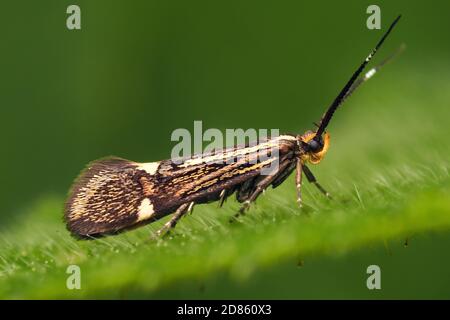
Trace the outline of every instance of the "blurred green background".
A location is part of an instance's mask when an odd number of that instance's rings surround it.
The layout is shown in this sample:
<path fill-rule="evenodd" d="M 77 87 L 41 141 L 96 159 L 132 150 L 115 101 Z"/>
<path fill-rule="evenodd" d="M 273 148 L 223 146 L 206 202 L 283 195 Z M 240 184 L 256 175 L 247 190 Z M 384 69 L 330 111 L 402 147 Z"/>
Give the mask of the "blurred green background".
<path fill-rule="evenodd" d="M 329 129 L 335 139 L 329 152 L 339 154 L 339 147 L 348 148 L 347 141 L 356 142 L 355 149 L 365 144 L 358 136 L 368 128 L 390 131 L 393 145 L 397 136 L 408 137 L 413 143 L 416 134 L 428 134 L 448 125 L 448 118 L 434 117 L 432 121 L 422 116 L 420 127 L 409 126 L 406 132 L 401 127 L 411 110 L 420 109 L 420 115 L 435 114 L 449 108 L 448 100 L 438 100 L 442 88 L 448 89 L 450 65 L 449 17 L 450 1 L 376 1 L 381 8 L 382 30 L 367 30 L 366 25 L 368 1 L 99 1 L 45 1 L 8 1 L 1 4 L 1 23 L 0 136 L 2 146 L 0 195 L 1 199 L 0 232 L 14 227 L 14 223 L 28 219 L 24 212 L 37 200 L 50 194 L 62 199 L 76 176 L 88 161 L 108 155 L 115 155 L 137 161 L 154 161 L 168 158 L 173 144 L 169 136 L 175 128 L 193 129 L 193 120 L 202 120 L 205 128 L 278 128 L 283 132 L 303 132 L 312 127 L 355 69 L 398 13 L 404 16 L 374 61 L 380 61 L 404 42 L 408 46 L 406 52 L 357 92 L 355 99 L 338 112 Z M 385 262 L 392 259 L 382 248 L 357 251 L 337 261 L 332 258 L 313 258 L 316 278 L 308 277 L 307 289 L 300 294 L 291 286 L 284 297 L 368 297 L 367 289 L 355 286 L 345 289 L 345 283 L 352 275 L 364 278 L 364 267 L 374 256 Z M 258 274 L 242 288 L 231 285 L 228 280 L 215 280 L 216 293 L 193 295 L 188 284 L 167 288 L 154 297 L 235 297 L 280 297 L 288 266 L 283 262 Z M 444 234 L 432 241 L 427 236 L 403 261 L 401 252 L 393 265 L 404 265 L 407 273 L 410 263 L 435 261 L 438 256 L 428 257 L 433 251 L 441 257 L 442 268 L 433 272 L 436 280 L 450 277 L 444 272 L 450 265 L 450 258 L 447 250 L 450 238 Z M 330 182 L 343 163 L 353 163 L 354 168 L 347 170 L 349 176 L 360 170 L 352 151 L 324 164 L 324 169 L 317 168 L 318 176 L 328 173 Z M 377 106 L 395 97 L 398 101 L 422 93 L 428 103 L 410 105 L 405 102 L 390 120 L 389 111 Z M 81 6 L 82 29 L 71 31 L 66 28 L 66 9 L 71 3 Z M 450 297 L 450 288 L 443 281 L 438 291 L 427 279 L 419 297 Z M 356 158 L 363 161 L 373 156 L 388 168 L 401 148 L 391 147 L 388 154 L 365 154 Z M 427 147 L 443 157 L 442 151 L 449 148 L 442 136 L 440 141 L 426 139 Z M 390 292 L 386 297 L 410 297 L 404 287 Z M 318 277 L 338 269 L 346 270 L 331 280 Z M 423 155 L 424 163 L 434 161 L 434 155 Z M 63 212 L 54 211 L 52 218 L 58 222 Z M 386 119 L 400 127 L 382 127 Z M 332 292 L 333 281 L 341 282 L 336 292 Z M 376 138 L 378 130 L 362 133 Z M 419 155 L 421 145 L 409 144 Z M 365 121 L 378 124 L 367 128 Z M 420 93 L 422 82 L 428 86 Z M 378 140 L 377 148 L 383 149 L 383 144 Z M 267 285 L 266 278 L 277 286 Z"/>

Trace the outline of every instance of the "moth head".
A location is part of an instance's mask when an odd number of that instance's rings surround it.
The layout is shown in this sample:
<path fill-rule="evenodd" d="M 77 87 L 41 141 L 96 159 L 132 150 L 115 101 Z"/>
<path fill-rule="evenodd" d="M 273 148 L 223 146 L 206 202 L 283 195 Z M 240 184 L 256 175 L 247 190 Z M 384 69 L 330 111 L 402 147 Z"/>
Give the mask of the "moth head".
<path fill-rule="evenodd" d="M 312 164 L 317 164 L 321 161 L 328 150 L 330 141 L 330 135 L 326 132 L 318 138 L 314 138 L 316 137 L 316 132 L 309 131 L 299 137 L 302 147 L 305 152 L 303 156 L 303 160 L 311 163 Z"/>

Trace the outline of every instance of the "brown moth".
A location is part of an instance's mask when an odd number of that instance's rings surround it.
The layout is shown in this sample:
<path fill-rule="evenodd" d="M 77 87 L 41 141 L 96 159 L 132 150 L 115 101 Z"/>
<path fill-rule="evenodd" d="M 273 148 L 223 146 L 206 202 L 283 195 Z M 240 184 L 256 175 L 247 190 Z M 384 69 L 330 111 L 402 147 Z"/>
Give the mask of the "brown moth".
<path fill-rule="evenodd" d="M 318 182 L 307 165 L 321 162 L 329 147 L 330 137 L 325 130 L 335 111 L 355 90 L 358 86 L 373 76 L 388 60 L 373 68 L 364 75 L 359 77 L 365 67 L 383 43 L 400 18 L 399 15 L 371 52 L 354 73 L 324 114 L 316 130 L 297 135 L 284 135 L 269 138 L 254 145 L 237 146 L 211 153 L 194 156 L 179 161 L 165 160 L 157 162 L 139 163 L 119 158 L 111 157 L 94 161 L 79 175 L 71 189 L 65 208 L 65 219 L 68 228 L 73 235 L 83 238 L 96 237 L 108 234 L 113 234 L 153 222 L 169 214 L 174 213 L 171 219 L 158 231 L 158 236 L 173 228 L 181 217 L 192 210 L 194 205 L 220 200 L 220 206 L 230 195 L 235 194 L 238 202 L 244 203 L 238 213 L 243 214 L 263 191 L 270 186 L 277 187 L 295 170 L 296 174 L 297 200 L 301 207 L 302 201 L 301 192 L 302 174 L 324 194 L 330 196 Z M 264 175 L 260 172 L 270 166 L 277 160 L 277 169 L 269 175 Z M 277 156 L 261 159 L 260 155 L 272 153 Z"/>

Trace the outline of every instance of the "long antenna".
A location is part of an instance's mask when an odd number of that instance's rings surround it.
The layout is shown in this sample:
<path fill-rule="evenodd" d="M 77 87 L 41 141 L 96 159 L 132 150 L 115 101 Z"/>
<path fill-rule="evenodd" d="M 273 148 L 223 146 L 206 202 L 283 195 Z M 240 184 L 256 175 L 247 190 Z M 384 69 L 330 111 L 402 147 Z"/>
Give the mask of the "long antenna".
<path fill-rule="evenodd" d="M 354 73 L 350 79 L 343 88 L 328 109 L 322 118 L 315 136 L 313 139 L 319 141 L 321 136 L 326 128 L 333 115 L 335 111 L 342 103 L 346 99 L 347 93 L 350 89 L 355 81 L 361 73 L 365 67 L 375 54 L 397 23 L 401 17 L 400 14 L 392 23 L 387 31 L 380 40 L 375 47 Z"/>
<path fill-rule="evenodd" d="M 343 101 L 345 101 L 348 97 L 352 95 L 352 94 L 360 85 L 368 80 L 373 76 L 385 65 L 389 63 L 405 50 L 406 46 L 404 42 L 396 51 L 380 63 L 374 67 L 373 67 L 362 76 L 357 79 L 352 85 L 344 96 Z"/>

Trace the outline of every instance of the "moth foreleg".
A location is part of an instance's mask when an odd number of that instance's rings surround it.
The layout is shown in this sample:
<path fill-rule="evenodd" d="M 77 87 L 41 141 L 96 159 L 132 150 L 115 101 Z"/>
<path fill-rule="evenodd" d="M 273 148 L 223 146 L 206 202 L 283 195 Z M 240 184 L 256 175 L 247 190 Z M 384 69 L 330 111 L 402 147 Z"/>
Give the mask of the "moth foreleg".
<path fill-rule="evenodd" d="M 331 197 L 330 193 L 325 190 L 317 181 L 317 180 L 313 174 L 310 170 L 306 165 L 303 165 L 303 171 L 308 181 L 309 182 L 314 184 L 320 191 L 322 193 L 329 198 L 331 198 Z"/>
<path fill-rule="evenodd" d="M 297 159 L 296 172 L 296 182 L 297 198 L 297 202 L 300 207 L 302 207 L 302 195 L 301 191 L 302 183 L 302 168 L 303 166 L 300 158 Z"/>
<path fill-rule="evenodd" d="M 190 202 L 192 203 L 187 203 L 183 204 L 179 207 L 178 208 L 169 221 L 164 224 L 156 233 L 156 237 L 161 237 L 167 234 L 169 231 L 175 227 L 179 219 L 186 214 L 192 210 L 194 203 L 195 202 Z"/>

